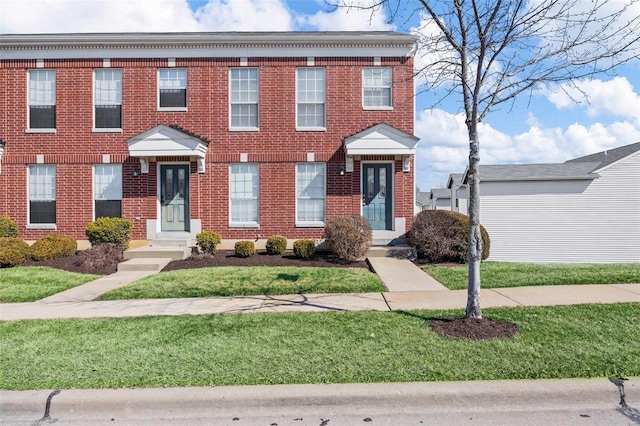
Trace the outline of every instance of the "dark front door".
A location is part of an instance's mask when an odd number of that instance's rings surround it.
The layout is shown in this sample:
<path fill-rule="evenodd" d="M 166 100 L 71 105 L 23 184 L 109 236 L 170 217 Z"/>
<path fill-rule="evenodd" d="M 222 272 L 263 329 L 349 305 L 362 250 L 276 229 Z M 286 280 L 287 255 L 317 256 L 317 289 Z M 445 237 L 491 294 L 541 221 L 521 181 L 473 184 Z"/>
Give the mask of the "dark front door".
<path fill-rule="evenodd" d="M 160 165 L 160 193 L 161 215 L 161 231 L 189 231 L 189 165 Z"/>
<path fill-rule="evenodd" d="M 393 189 L 391 183 L 392 164 L 368 164 L 364 163 L 362 167 L 363 173 L 362 183 L 363 211 L 363 215 L 370 223 L 373 230 L 392 230 L 392 225 L 391 221 L 392 213 L 392 199 Z"/>

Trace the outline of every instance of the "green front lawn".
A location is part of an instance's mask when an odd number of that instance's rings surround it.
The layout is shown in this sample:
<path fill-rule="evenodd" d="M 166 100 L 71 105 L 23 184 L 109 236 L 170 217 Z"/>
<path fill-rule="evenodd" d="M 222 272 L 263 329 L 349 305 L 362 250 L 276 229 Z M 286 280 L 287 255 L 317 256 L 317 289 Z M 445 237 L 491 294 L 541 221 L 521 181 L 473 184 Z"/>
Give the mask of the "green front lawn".
<path fill-rule="evenodd" d="M 640 283 L 640 264 L 538 264 L 485 261 L 481 263 L 481 284 L 483 288 L 495 288 L 529 286 L 550 285 L 597 284 Z M 468 265 L 463 265 L 451 268 L 442 266 L 425 265 L 421 267 L 430 275 L 450 289 L 467 289 Z"/>
<path fill-rule="evenodd" d="M 521 332 L 510 340 L 466 341 L 442 337 L 431 330 L 429 320 L 436 317 L 462 315 L 462 311 L 356 312 L 300 313 L 58 320 L 31 320 L 0 323 L 0 389 L 104 388 L 123 387 L 201 386 L 307 383 L 358 383 L 424 381 L 563 378 L 580 377 L 640 376 L 640 326 L 640 304 L 631 304 L 485 309 L 486 318 L 514 321 Z"/>
<path fill-rule="evenodd" d="M 74 273 L 47 267 L 14 267 L 8 268 L 0 269 L 0 302 L 4 303 L 23 302 L 33 302 L 76 286 L 98 279 L 100 275 L 94 275 Z"/>
<path fill-rule="evenodd" d="M 325 293 L 378 292 L 387 291 L 376 275 L 364 269 L 353 268 L 281 267 L 263 267 L 216 267 L 178 270 L 158 273 L 135 282 L 129 285 L 102 295 L 99 300 L 157 298 L 173 298 L 227 296 L 268 295 Z"/>

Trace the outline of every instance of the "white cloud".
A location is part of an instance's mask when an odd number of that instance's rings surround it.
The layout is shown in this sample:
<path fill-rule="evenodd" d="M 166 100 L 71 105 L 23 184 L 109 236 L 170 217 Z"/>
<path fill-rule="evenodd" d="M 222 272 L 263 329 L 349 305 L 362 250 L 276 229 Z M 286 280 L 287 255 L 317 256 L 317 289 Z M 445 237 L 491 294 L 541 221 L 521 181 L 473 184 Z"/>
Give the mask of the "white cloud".
<path fill-rule="evenodd" d="M 197 31 L 201 28 L 185 0 L 117 0 L 95 1 L 71 0 L 2 0 L 2 12 L 0 16 L 0 33 L 41 33 L 64 32 L 110 32 Z"/>
<path fill-rule="evenodd" d="M 619 121 L 606 125 L 597 122 L 590 125 L 574 123 L 564 128 L 548 128 L 533 126 L 523 133 L 511 135 L 498 131 L 486 122 L 479 124 L 479 130 L 481 164 L 555 163 L 640 141 L 640 123 L 629 121 Z M 417 136 L 421 138 L 418 148 L 416 170 L 416 184 L 424 191 L 446 184 L 449 174 L 463 172 L 468 164 L 468 138 L 463 114 L 451 114 L 439 109 L 422 111 L 417 119 L 415 129 Z"/>
<path fill-rule="evenodd" d="M 626 77 L 616 77 L 608 81 L 598 80 L 600 79 L 579 81 L 573 85 L 567 84 L 560 85 L 557 90 L 547 92 L 547 98 L 559 109 L 569 109 L 584 108 L 590 117 L 595 117 L 607 114 L 615 116 L 634 119 L 640 124 L 640 96 L 635 92 L 633 87 Z"/>
<path fill-rule="evenodd" d="M 282 0 L 210 0 L 207 4 L 196 12 L 196 18 L 201 26 L 207 31 L 290 31 L 294 29 L 291 13 Z"/>
<path fill-rule="evenodd" d="M 320 11 L 312 15 L 308 15 L 300 16 L 298 21 L 301 26 L 309 26 L 320 31 L 392 31 L 396 28 L 394 25 L 387 23 L 387 17 L 383 9 L 379 8 L 371 9 L 362 9 L 375 3 L 370 0 L 349 0 L 340 3 L 344 5 L 328 12 Z"/>

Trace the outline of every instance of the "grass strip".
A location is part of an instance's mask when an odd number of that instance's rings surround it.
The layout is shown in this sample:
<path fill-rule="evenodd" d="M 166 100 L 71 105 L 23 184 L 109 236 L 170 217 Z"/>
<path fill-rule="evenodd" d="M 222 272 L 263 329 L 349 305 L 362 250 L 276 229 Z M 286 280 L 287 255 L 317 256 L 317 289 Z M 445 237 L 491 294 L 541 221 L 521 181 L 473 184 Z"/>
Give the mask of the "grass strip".
<path fill-rule="evenodd" d="M 466 380 L 523 379 L 640 376 L 640 328 L 640 304 L 627 304 L 485 309 L 485 317 L 516 322 L 521 332 L 512 339 L 481 341 L 456 340 L 435 334 L 429 326 L 430 319 L 462 315 L 461 311 L 427 311 L 302 313 L 56 320 L 32 320 L 0 323 L 0 389 L 104 388 L 127 387 L 200 386 L 310 383 L 349 383 Z"/>
<path fill-rule="evenodd" d="M 4 303 L 27 302 L 33 302 L 76 286 L 98 279 L 100 275 L 94 275 L 74 273 L 52 268 L 39 266 L 35 267 L 17 267 L 0 269 L 0 302 Z"/>
<path fill-rule="evenodd" d="M 369 292 L 387 291 L 376 275 L 364 269 L 353 268 L 285 267 L 213 267 L 170 271 L 152 275 L 126 286 L 102 295 L 101 300 L 159 298 L 209 297 L 218 296 L 270 295 L 293 294 Z"/>
<path fill-rule="evenodd" d="M 640 283 L 640 264 L 539 264 L 485 261 L 481 265 L 481 282 L 483 288 L 495 288 L 548 285 L 597 284 L 613 284 Z M 468 265 L 463 265 L 456 267 L 449 267 L 429 265 L 425 265 L 421 267 L 429 274 L 448 288 L 454 290 L 467 288 L 468 272 Z"/>

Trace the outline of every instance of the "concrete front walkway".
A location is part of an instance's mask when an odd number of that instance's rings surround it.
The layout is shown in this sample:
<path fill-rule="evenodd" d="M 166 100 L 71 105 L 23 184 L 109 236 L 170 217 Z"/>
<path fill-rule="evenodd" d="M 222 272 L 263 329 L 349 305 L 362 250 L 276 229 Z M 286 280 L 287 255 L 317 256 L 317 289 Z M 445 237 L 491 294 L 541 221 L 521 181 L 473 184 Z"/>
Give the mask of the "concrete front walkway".
<path fill-rule="evenodd" d="M 467 290 L 449 290 L 405 258 L 370 257 L 369 261 L 389 290 L 385 293 L 322 294 L 164 299 L 93 301 L 100 295 L 154 273 L 150 271 L 122 271 L 31 303 L 12 303 L 0 304 L 0 320 L 5 321 L 33 319 L 154 316 L 159 315 L 193 315 L 233 313 L 314 312 L 364 310 L 450 309 L 466 307 Z M 640 302 L 640 284 L 548 286 L 488 289 L 481 290 L 483 308 L 523 306 L 566 305 L 576 304 Z"/>

